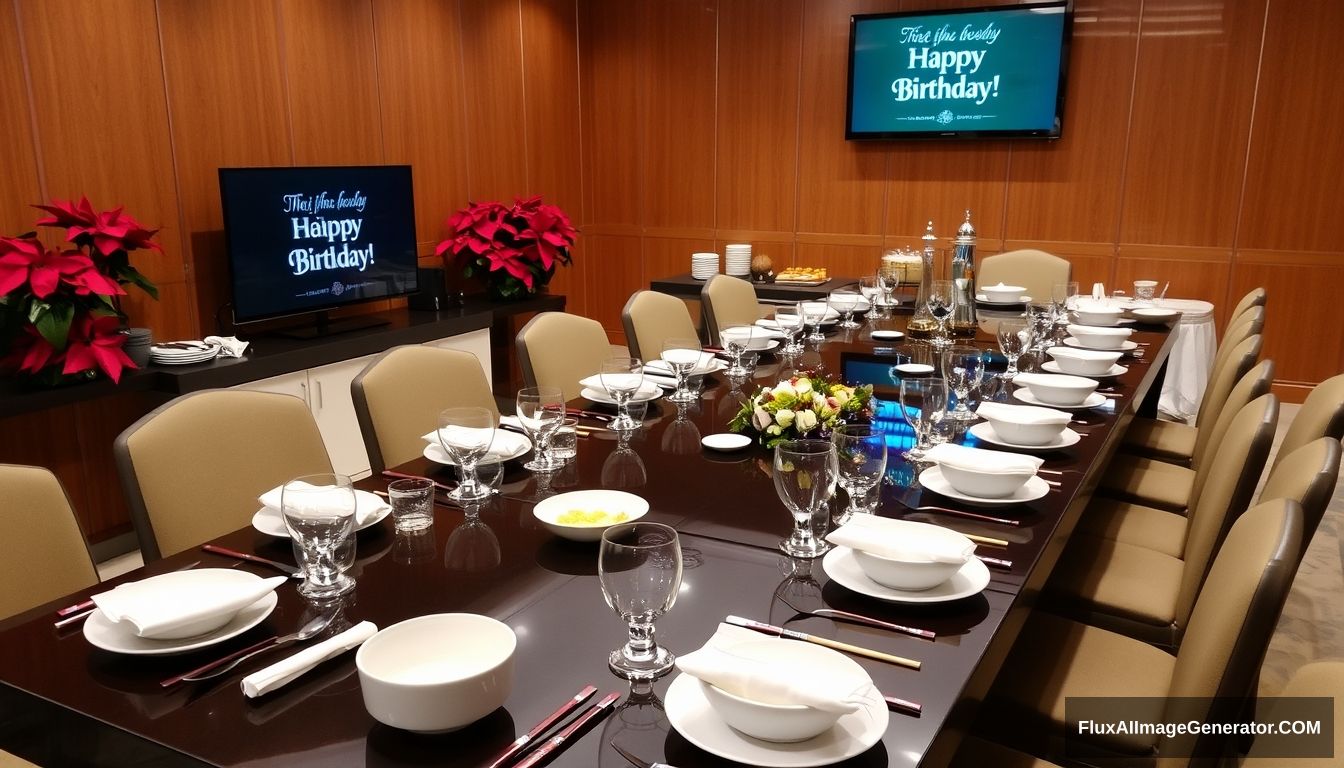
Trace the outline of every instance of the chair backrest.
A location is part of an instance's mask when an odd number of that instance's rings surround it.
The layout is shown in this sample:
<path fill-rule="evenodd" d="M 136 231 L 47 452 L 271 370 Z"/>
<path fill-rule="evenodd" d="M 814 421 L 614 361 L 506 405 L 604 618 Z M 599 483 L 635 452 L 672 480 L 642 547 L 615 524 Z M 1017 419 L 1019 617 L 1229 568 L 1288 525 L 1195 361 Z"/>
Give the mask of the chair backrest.
<path fill-rule="evenodd" d="M 663 343 L 670 338 L 698 339 L 698 333 L 684 301 L 678 297 L 649 290 L 635 291 L 622 310 L 622 322 L 631 356 L 645 360 L 658 359 L 662 352 Z"/>
<path fill-rule="evenodd" d="M 1326 508 L 1333 496 L 1339 475 L 1342 448 L 1338 439 L 1324 436 L 1294 450 L 1285 457 L 1281 451 L 1257 499 L 1260 503 L 1279 498 L 1296 500 L 1303 508 L 1304 535 L 1299 559 L 1303 555 L 1322 518 Z"/>
<path fill-rule="evenodd" d="M 1287 431 L 1279 448 L 1279 456 L 1283 456 L 1323 436 L 1339 440 L 1344 437 L 1344 374 L 1339 374 L 1317 385 L 1302 404 Z M 1275 465 L 1280 461 L 1276 456 Z"/>
<path fill-rule="evenodd" d="M 1252 307 L 1237 318 L 1230 321 L 1216 352 L 1210 371 L 1215 371 L 1223 364 L 1224 360 L 1233 348 L 1243 340 L 1251 335 L 1262 334 L 1264 325 L 1264 309 L 1260 307 Z"/>
<path fill-rule="evenodd" d="M 443 409 L 456 406 L 485 407 L 498 415 L 498 408 L 480 361 L 470 352 L 422 345 L 408 345 L 391 348 L 370 362 L 351 384 L 353 404 L 374 474 L 421 456 L 425 444 L 421 436 L 437 428 L 439 414 Z"/>
<path fill-rule="evenodd" d="M 1336 660 L 1314 661 L 1299 668 L 1279 695 L 1285 698 L 1333 698 L 1333 754 L 1336 762 L 1344 755 L 1344 707 L 1339 700 L 1344 697 L 1344 661 Z M 1246 759 L 1240 763 L 1241 768 L 1317 768 L 1330 764 L 1330 760 L 1319 758 L 1294 758 L 1266 754 L 1269 741 L 1262 737 L 1254 742 Z M 1283 700 L 1284 708 L 1277 711 L 1272 703 L 1258 719 L 1262 722 L 1278 722 L 1286 717 L 1295 719 L 1301 715 L 1300 707 L 1295 707 Z M 1323 723 L 1322 733 L 1328 733 L 1329 722 Z"/>
<path fill-rule="evenodd" d="M 291 395 L 247 390 L 206 390 L 178 397 L 136 421 L 118 436 L 114 444 L 114 455 L 144 559 L 148 562 L 189 548 L 247 525 L 259 507 L 257 496 L 300 475 L 332 472 L 330 460 L 312 413 L 302 400 Z"/>
<path fill-rule="evenodd" d="M 994 285 L 1000 283 L 1023 286 L 1028 294 L 1037 300 L 1050 300 L 1053 285 L 1071 281 L 1071 263 L 1067 260 L 1041 250 L 1024 249 L 1005 252 L 984 258 L 979 265 L 976 278 L 977 286 Z"/>
<path fill-rule="evenodd" d="M 1249 695 L 1293 579 L 1302 532 L 1301 509 L 1295 501 L 1282 499 L 1255 506 L 1237 520 L 1217 555 L 1194 609 L 1176 659 L 1163 721 L 1182 722 L 1195 718 L 1209 723 L 1238 714 L 1245 697 Z M 1218 702 L 1194 705 L 1203 711 L 1189 711 L 1190 701 L 1176 701 L 1176 697 L 1222 697 Z M 1196 754 L 1217 754 L 1217 749 L 1201 743 Z M 1158 746 L 1165 753 L 1166 742 Z"/>
<path fill-rule="evenodd" d="M 720 343 L 718 333 L 720 328 L 738 325 L 750 325 L 760 318 L 760 306 L 757 300 L 754 288 L 750 282 L 738 278 L 720 274 L 711 277 L 702 288 L 701 298 L 705 320 L 705 328 L 710 342 L 716 345 Z"/>
<path fill-rule="evenodd" d="M 1261 337 L 1257 336 L 1242 343 L 1243 352 L 1241 357 L 1234 355 L 1229 358 L 1234 364 L 1225 365 L 1217 380 L 1211 381 L 1205 392 L 1204 398 L 1215 402 L 1210 405 L 1209 420 L 1197 430 L 1191 463 L 1192 468 L 1197 469 L 1218 442 L 1230 418 L 1250 401 L 1269 392 L 1272 384 L 1275 368 L 1273 361 L 1256 361 L 1261 345 Z"/>
<path fill-rule="evenodd" d="M 1267 296 L 1266 288 L 1258 287 L 1253 289 L 1241 298 L 1229 315 L 1230 320 L 1238 318 L 1242 313 L 1248 310 L 1252 307 L 1262 307 L 1266 304 Z"/>
<path fill-rule="evenodd" d="M 1249 327 L 1243 326 L 1224 340 L 1224 345 L 1219 348 L 1194 422 L 1196 427 L 1203 428 L 1217 420 L 1227 393 L 1258 360 L 1263 348 L 1263 340 L 1260 335 L 1247 332 Z"/>
<path fill-rule="evenodd" d="M 99 578 L 85 540 L 77 522 L 72 506 L 61 483 L 51 471 L 42 467 L 0 464 L 0 552 L 0 620 L 97 583 Z"/>
<path fill-rule="evenodd" d="M 1203 481 L 1203 488 L 1188 518 L 1186 540 L 1182 556 L 1184 564 L 1176 611 L 1177 625 L 1185 628 L 1212 559 L 1228 531 L 1248 505 L 1257 485 L 1272 445 L 1279 410 L 1277 397 L 1271 393 L 1259 397 L 1235 413 L 1213 456 L 1197 474 L 1197 482 Z"/>
<path fill-rule="evenodd" d="M 520 365 L 526 385 L 554 387 L 560 388 L 566 400 L 578 397 L 581 389 L 579 381 L 600 371 L 603 362 L 611 357 L 611 349 L 605 332 L 598 321 L 576 315 L 559 312 L 544 312 L 538 314 L 525 324 L 518 334 L 516 344 Z"/>

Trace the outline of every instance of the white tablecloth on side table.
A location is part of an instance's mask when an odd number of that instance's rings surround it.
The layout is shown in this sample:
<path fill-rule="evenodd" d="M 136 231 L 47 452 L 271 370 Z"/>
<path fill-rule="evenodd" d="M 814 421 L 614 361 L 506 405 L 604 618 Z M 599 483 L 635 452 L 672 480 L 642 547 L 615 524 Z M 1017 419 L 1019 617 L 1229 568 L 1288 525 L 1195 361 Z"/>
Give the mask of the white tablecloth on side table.
<path fill-rule="evenodd" d="M 1183 311 L 1182 319 L 1173 331 L 1176 336 L 1168 362 L 1159 402 L 1159 410 L 1164 414 L 1187 420 L 1193 418 L 1197 412 L 1209 378 L 1217 346 L 1216 332 L 1213 315 L 1215 306 L 1208 301 L 1185 299 L 1165 299 L 1157 306 Z"/>

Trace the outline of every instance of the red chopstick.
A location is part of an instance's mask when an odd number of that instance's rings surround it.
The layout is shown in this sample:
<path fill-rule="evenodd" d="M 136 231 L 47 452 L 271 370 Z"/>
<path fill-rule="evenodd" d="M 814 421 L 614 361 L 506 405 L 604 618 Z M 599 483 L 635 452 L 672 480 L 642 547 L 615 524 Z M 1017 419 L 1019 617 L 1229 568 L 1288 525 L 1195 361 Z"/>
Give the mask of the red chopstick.
<path fill-rule="evenodd" d="M 515 740 L 489 764 L 487 768 L 502 768 L 511 762 L 527 746 L 594 694 L 597 690 L 596 686 L 586 684 L 584 688 L 526 733 Z"/>
<path fill-rule="evenodd" d="M 885 695 L 884 699 L 889 709 L 913 715 L 918 718 L 922 713 L 922 707 L 919 703 Z"/>
<path fill-rule="evenodd" d="M 552 753 L 563 749 L 567 744 L 568 739 L 591 722 L 599 720 L 610 712 L 613 704 L 620 698 L 620 693 L 614 692 L 608 694 L 596 704 L 590 707 L 558 734 L 544 742 L 526 756 L 515 768 L 531 768 L 544 760 Z"/>

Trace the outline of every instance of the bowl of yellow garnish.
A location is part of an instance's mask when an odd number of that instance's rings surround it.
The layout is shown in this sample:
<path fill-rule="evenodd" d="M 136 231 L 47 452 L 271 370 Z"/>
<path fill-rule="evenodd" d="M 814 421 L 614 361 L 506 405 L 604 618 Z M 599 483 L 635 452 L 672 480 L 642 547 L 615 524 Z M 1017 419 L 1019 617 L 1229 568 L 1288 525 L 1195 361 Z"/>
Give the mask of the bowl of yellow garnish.
<path fill-rule="evenodd" d="M 634 521 L 644 516 L 649 510 L 649 502 L 636 495 L 616 490 L 586 490 L 559 494 L 546 498 L 534 507 L 533 514 L 543 525 L 557 535 L 573 541 L 595 542 L 600 540 L 603 532 L 611 526 Z"/>

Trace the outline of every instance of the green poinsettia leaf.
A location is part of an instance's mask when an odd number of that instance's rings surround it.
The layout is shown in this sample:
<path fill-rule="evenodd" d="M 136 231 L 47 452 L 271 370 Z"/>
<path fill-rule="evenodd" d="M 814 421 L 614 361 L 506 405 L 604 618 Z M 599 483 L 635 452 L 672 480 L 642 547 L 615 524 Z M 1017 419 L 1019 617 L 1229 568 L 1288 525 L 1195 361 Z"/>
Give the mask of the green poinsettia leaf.
<path fill-rule="evenodd" d="M 119 272 L 119 278 L 125 281 L 133 284 L 140 288 L 152 298 L 158 301 L 159 295 L 158 290 L 154 283 L 133 267 L 127 264 L 120 267 Z"/>
<path fill-rule="evenodd" d="M 65 348 L 74 314 L 73 306 L 66 304 L 51 305 L 44 302 L 34 300 L 29 313 L 29 319 L 40 334 L 54 347 L 59 350 Z"/>

